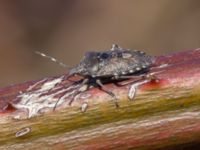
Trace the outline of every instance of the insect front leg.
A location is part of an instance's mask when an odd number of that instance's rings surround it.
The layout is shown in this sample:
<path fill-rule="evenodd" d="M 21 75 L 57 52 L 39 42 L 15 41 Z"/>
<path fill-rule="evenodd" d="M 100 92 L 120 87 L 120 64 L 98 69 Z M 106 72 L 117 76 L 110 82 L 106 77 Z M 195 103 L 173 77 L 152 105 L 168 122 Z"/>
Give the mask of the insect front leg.
<path fill-rule="evenodd" d="M 81 83 L 79 87 L 80 87 L 74 94 L 72 99 L 70 100 L 69 105 L 73 104 L 72 103 L 75 99 L 75 98 L 77 95 L 86 91 L 89 89 L 89 83 L 88 85 L 89 79 L 87 78 L 85 79 L 84 79 L 82 83 Z M 85 86 L 85 87 L 84 88 L 84 86 Z"/>
<path fill-rule="evenodd" d="M 80 86 L 79 84 L 78 89 L 73 89 L 77 91 L 73 94 L 71 101 L 70 99 L 69 105 L 71 105 L 74 100 L 75 96 L 83 92 L 88 90 L 89 86 L 88 83 L 89 79 L 87 78 L 83 80 L 81 84 L 80 82 Z M 55 105 L 53 109 L 54 110 L 55 110 L 61 98 L 61 97 L 57 99 L 59 100 L 57 100 Z M 83 86 L 86 86 L 85 90 L 84 88 L 83 90 Z M 64 85 L 63 86 L 64 88 Z"/>

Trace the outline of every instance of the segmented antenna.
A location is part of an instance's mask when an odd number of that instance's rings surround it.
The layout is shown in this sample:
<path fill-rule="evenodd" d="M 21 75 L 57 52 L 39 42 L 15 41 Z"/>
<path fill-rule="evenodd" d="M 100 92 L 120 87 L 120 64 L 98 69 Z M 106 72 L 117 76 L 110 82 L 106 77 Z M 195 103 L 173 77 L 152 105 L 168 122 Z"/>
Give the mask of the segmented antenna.
<path fill-rule="evenodd" d="M 54 62 L 63 67 L 69 67 L 67 65 L 61 62 L 56 59 L 41 52 L 37 51 L 35 51 L 35 53 L 41 56 L 49 59 Z"/>

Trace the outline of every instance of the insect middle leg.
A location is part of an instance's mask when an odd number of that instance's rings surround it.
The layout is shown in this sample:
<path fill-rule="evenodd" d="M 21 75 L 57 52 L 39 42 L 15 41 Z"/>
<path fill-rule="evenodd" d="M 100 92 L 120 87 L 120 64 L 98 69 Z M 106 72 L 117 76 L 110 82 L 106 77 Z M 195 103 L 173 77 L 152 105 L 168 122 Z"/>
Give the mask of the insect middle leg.
<path fill-rule="evenodd" d="M 113 97 L 115 104 L 115 105 L 118 109 L 119 105 L 117 101 L 117 98 L 114 93 L 105 88 L 105 87 L 99 78 L 98 80 L 97 78 L 96 82 L 100 87 L 100 89 L 108 94 Z"/>

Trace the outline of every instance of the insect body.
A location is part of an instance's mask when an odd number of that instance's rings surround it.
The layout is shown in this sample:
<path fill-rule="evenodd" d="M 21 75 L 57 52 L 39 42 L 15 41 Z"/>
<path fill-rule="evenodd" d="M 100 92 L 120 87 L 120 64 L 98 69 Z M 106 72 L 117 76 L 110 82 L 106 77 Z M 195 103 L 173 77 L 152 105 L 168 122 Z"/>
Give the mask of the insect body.
<path fill-rule="evenodd" d="M 143 72 L 149 69 L 153 62 L 153 58 L 149 56 L 147 56 L 144 52 L 140 51 L 125 49 L 123 49 L 116 45 L 113 45 L 111 49 L 111 50 L 100 52 L 86 52 L 85 56 L 81 62 L 74 68 L 70 70 L 70 75 L 78 74 L 79 75 L 86 77 L 98 78 L 109 77 L 118 77 L 124 75 L 135 74 L 139 72 Z"/>
<path fill-rule="evenodd" d="M 84 77 L 83 83 L 81 84 L 85 84 L 89 87 L 92 80 L 92 83 L 96 83 L 100 88 L 100 89 L 104 91 L 110 95 L 116 100 L 117 99 L 114 93 L 106 89 L 103 83 L 106 80 L 111 80 L 109 81 L 115 80 L 138 77 L 148 71 L 154 61 L 154 58 L 145 54 L 144 52 L 135 50 L 125 49 L 122 48 L 117 45 L 113 44 L 111 49 L 106 51 L 98 52 L 87 52 L 81 62 L 75 67 L 71 69 L 69 73 L 69 77 L 75 75 L 79 75 L 83 77 Z M 118 106 L 117 102 L 115 101 L 116 102 L 116 106 Z"/>

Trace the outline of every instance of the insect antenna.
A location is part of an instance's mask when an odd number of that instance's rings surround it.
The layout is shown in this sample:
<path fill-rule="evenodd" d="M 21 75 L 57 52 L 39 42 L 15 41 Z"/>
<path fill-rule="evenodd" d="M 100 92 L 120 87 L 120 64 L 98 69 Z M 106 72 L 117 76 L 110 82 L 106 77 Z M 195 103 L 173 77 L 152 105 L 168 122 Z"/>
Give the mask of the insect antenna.
<path fill-rule="evenodd" d="M 41 56 L 49 59 L 54 62 L 63 67 L 71 69 L 69 68 L 72 68 L 63 63 L 59 61 L 55 58 L 50 56 L 38 51 L 35 51 L 35 53 Z"/>

